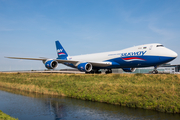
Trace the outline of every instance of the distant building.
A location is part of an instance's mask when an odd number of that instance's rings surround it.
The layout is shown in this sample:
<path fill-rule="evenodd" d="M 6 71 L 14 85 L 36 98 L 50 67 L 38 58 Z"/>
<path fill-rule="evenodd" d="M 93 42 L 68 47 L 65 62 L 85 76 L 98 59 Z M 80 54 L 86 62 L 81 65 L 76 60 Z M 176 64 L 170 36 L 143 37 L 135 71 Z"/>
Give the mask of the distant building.
<path fill-rule="evenodd" d="M 159 73 L 168 73 L 172 74 L 176 73 L 180 73 L 180 65 L 172 65 L 168 64 L 164 64 L 159 67 L 157 69 Z M 136 71 L 131 73 L 149 73 L 154 70 L 154 67 L 146 67 L 144 68 L 138 68 L 135 70 Z M 124 72 L 121 68 L 117 69 L 112 69 L 112 73 L 126 73 L 128 72 Z M 62 69 L 59 71 L 78 71 L 78 69 Z M 103 70 L 101 70 L 103 74 L 106 70 L 102 69 Z"/>
<path fill-rule="evenodd" d="M 150 72 L 154 70 L 154 67 L 146 67 L 144 68 L 135 68 L 137 69 L 133 72 L 124 72 L 121 68 L 119 69 L 112 69 L 112 72 L 115 73 L 152 73 Z M 173 74 L 176 73 L 176 67 L 158 67 L 157 69 L 159 73 Z M 100 70 L 103 72 L 105 72 L 105 70 Z"/>
<path fill-rule="evenodd" d="M 159 73 L 165 73 L 174 74 L 175 72 L 175 67 L 158 67 L 157 69 Z M 132 73 L 152 73 L 150 72 L 154 70 L 154 67 L 148 67 L 146 68 L 138 68 L 135 70 L 136 71 Z"/>
<path fill-rule="evenodd" d="M 174 67 L 175 68 L 175 72 L 180 72 L 180 65 L 175 65 L 165 64 L 160 66 L 167 67 Z"/>

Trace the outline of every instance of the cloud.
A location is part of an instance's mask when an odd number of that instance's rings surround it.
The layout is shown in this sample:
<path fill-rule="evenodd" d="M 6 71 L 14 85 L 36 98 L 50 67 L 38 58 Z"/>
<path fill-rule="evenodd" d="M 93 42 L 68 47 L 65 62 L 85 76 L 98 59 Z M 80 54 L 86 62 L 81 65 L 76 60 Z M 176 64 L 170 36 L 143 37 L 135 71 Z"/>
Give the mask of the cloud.
<path fill-rule="evenodd" d="M 153 32 L 154 32 L 159 35 L 163 37 L 164 38 L 169 39 L 167 40 L 172 39 L 174 39 L 176 35 L 175 34 L 175 33 L 170 30 L 164 29 L 165 28 L 162 29 L 157 27 L 153 25 L 148 25 L 148 28 Z"/>

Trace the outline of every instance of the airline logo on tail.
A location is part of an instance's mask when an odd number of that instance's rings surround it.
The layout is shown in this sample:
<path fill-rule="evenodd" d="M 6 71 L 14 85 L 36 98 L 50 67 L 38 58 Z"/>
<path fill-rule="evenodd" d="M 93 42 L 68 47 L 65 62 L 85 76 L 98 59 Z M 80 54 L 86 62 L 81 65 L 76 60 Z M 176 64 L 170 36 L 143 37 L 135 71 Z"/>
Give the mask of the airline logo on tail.
<path fill-rule="evenodd" d="M 57 49 L 58 55 L 67 55 L 61 51 L 63 51 L 63 49 L 62 49 Z"/>

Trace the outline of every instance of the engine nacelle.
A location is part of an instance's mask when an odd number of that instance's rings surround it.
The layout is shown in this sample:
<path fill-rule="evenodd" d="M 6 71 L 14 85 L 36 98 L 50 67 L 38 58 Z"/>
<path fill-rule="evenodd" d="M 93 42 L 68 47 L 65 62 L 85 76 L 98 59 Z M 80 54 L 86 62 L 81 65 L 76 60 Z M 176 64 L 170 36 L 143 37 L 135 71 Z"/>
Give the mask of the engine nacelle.
<path fill-rule="evenodd" d="M 54 60 L 51 60 L 47 59 L 49 60 L 43 61 L 44 63 L 46 68 L 49 69 L 54 69 L 58 66 L 58 62 Z"/>
<path fill-rule="evenodd" d="M 92 69 L 92 64 L 85 62 L 87 63 L 80 63 L 77 67 L 79 71 L 86 72 L 90 72 Z"/>
<path fill-rule="evenodd" d="M 124 72 L 134 72 L 136 69 L 137 68 L 122 68 Z"/>

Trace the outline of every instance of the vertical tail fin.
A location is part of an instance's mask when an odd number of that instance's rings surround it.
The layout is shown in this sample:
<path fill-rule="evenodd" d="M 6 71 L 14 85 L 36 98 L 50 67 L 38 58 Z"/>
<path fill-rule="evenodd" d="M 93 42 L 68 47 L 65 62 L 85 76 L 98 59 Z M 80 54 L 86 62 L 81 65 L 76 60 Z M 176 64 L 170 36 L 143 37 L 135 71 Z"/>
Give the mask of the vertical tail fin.
<path fill-rule="evenodd" d="M 59 41 L 55 41 L 57 52 L 58 58 L 56 59 L 67 59 L 68 55 L 62 46 Z"/>

